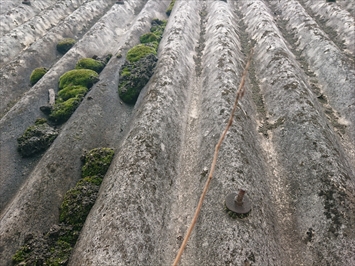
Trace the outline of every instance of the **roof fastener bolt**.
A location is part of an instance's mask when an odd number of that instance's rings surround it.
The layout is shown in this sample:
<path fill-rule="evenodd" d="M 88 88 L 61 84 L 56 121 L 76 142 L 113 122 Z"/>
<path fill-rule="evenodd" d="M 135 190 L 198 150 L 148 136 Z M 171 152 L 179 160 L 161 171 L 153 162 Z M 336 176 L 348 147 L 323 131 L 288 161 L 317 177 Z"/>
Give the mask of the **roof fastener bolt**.
<path fill-rule="evenodd" d="M 241 214 L 245 215 L 251 211 L 251 203 L 248 197 L 245 195 L 246 191 L 240 188 L 239 193 L 234 192 L 227 195 L 225 202 L 227 209 L 237 214 Z"/>

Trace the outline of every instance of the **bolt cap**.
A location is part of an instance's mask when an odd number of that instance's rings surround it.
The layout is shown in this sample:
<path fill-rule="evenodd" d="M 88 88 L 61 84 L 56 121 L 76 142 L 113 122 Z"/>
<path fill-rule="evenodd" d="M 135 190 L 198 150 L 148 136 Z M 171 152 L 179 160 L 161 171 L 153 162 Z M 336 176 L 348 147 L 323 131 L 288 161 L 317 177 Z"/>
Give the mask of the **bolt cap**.
<path fill-rule="evenodd" d="M 235 192 L 228 194 L 225 201 L 226 205 L 227 208 L 231 211 L 238 214 L 245 214 L 251 211 L 251 203 L 249 199 L 246 195 L 244 195 L 243 200 L 243 204 L 239 206 L 238 204 L 237 206 L 235 199 L 238 194 L 238 193 Z"/>

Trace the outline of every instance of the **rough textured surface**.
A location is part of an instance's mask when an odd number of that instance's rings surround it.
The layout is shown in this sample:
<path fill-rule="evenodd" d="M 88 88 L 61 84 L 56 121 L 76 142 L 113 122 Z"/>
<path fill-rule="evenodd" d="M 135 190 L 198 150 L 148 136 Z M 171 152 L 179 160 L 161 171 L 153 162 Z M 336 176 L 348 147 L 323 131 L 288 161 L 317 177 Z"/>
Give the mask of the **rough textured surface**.
<path fill-rule="evenodd" d="M 171 1 L 149 0 L 130 0 L 116 6 L 115 1 L 35 0 L 31 6 L 0 1 L 1 40 L 5 47 L 1 52 L 0 85 L 1 106 L 0 111 L 0 265 L 11 265 L 11 257 L 30 234 L 44 234 L 58 221 L 59 208 L 65 194 L 80 178 L 80 154 L 99 146 L 114 147 L 116 154 L 104 178 L 96 201 L 88 216 L 68 264 L 73 265 L 170 265 L 180 246 L 192 217 L 209 170 L 215 146 L 226 124 L 249 50 L 255 48 L 246 86 L 246 93 L 241 101 L 232 126 L 220 150 L 215 173 L 196 226 L 181 261 L 182 265 L 355 265 L 355 136 L 354 1 L 338 0 L 334 3 L 317 0 L 251 0 L 235 1 L 193 0 L 189 1 L 177 0 L 169 17 L 165 13 Z M 101 57 L 109 53 L 113 55 L 96 83 L 67 122 L 60 126 L 58 137 L 44 154 L 23 159 L 17 151 L 17 139 L 36 118 L 43 116 L 39 108 L 48 104 L 48 89 L 54 89 L 58 94 L 58 80 L 61 75 L 74 68 L 80 58 Z M 169 19 L 158 50 L 154 74 L 141 92 L 134 107 L 122 103 L 118 95 L 119 72 L 130 48 L 139 43 L 141 36 L 149 31 L 153 18 Z M 240 188 L 245 189 L 252 202 L 252 211 L 246 219 L 232 219 L 224 210 L 224 197 Z M 73 38 L 78 41 L 66 54 L 60 55 L 56 50 L 56 43 L 63 38 Z M 31 88 L 28 81 L 31 72 L 38 67 L 46 67 L 50 71 Z"/>
<path fill-rule="evenodd" d="M 47 124 L 43 123 L 44 124 L 34 125 L 27 128 L 22 136 L 17 139 L 18 145 L 18 151 L 23 157 L 27 157 L 39 152 L 46 150 L 52 143 L 58 135 L 58 131 L 53 128 Z"/>
<path fill-rule="evenodd" d="M 82 178 L 74 187 L 66 192 L 60 208 L 60 214 L 59 218 L 60 224 L 55 224 L 44 234 L 35 235 L 31 234 L 26 235 L 24 245 L 20 247 L 12 258 L 15 265 L 67 265 L 72 249 L 76 242 L 82 227 L 90 210 L 95 203 L 102 179 L 110 165 L 114 154 L 113 150 L 109 148 L 96 148 L 83 154 L 83 165 L 81 174 Z"/>
<path fill-rule="evenodd" d="M 150 54 L 135 62 L 131 63 L 126 60 L 121 69 L 118 90 L 120 98 L 126 103 L 131 104 L 135 103 L 141 91 L 148 82 L 154 72 L 155 65 L 158 59 L 154 54 Z"/>

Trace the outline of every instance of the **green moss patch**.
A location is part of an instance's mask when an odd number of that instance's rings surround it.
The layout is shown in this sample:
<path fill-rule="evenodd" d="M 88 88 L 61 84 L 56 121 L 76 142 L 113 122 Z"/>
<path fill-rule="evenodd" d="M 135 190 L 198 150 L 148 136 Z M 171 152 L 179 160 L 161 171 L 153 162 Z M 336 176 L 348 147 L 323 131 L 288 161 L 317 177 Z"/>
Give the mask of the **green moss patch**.
<path fill-rule="evenodd" d="M 27 235 L 25 241 L 25 245 L 20 248 L 14 255 L 12 258 L 14 265 L 51 265 L 51 266 L 68 265 L 69 257 L 73 247 L 73 245 L 68 242 L 61 240 L 60 237 L 64 234 L 68 233 L 72 227 L 65 226 L 64 223 L 60 225 L 55 225 L 51 228 L 47 234 L 41 236 L 33 237 L 33 235 Z"/>
<path fill-rule="evenodd" d="M 37 68 L 33 70 L 30 76 L 30 83 L 31 85 L 35 85 L 47 72 L 48 70 L 46 68 L 42 67 L 38 68 Z"/>
<path fill-rule="evenodd" d="M 122 100 L 124 102 L 128 104 L 135 104 L 137 100 L 141 90 L 136 87 L 129 87 L 128 89 L 124 89 L 128 87 L 126 83 L 122 83 L 122 85 L 119 89 L 119 96 Z"/>
<path fill-rule="evenodd" d="M 157 51 L 158 50 L 159 42 L 155 41 L 151 42 L 144 44 L 146 45 L 153 48 Z"/>
<path fill-rule="evenodd" d="M 88 181 L 81 180 L 76 186 L 68 191 L 65 196 L 61 206 L 60 217 L 60 222 L 70 225 L 74 226 L 75 228 L 82 227 L 90 211 L 96 200 L 99 189 L 99 185 L 94 184 Z"/>
<path fill-rule="evenodd" d="M 172 0 L 167 10 L 166 11 L 167 16 L 171 16 L 170 15 L 172 11 L 175 3 L 175 0 Z"/>
<path fill-rule="evenodd" d="M 54 247 L 50 248 L 50 252 L 51 256 L 46 260 L 46 264 L 56 266 L 65 265 L 68 263 L 70 254 L 72 250 L 72 246 L 68 243 L 64 241 L 59 240 L 55 243 Z"/>
<path fill-rule="evenodd" d="M 95 176 L 103 176 L 106 172 L 110 164 L 114 154 L 113 150 L 109 148 L 100 148 L 98 149 L 94 149 L 89 152 L 85 155 L 84 162 L 84 164 L 82 168 L 82 177 Z"/>
<path fill-rule="evenodd" d="M 128 76 L 132 73 L 130 71 L 131 69 L 129 67 L 125 67 L 121 69 L 120 74 L 121 77 Z"/>
<path fill-rule="evenodd" d="M 49 116 L 49 120 L 57 124 L 63 123 L 67 121 L 77 108 L 88 91 L 99 79 L 96 71 L 89 69 L 76 69 L 69 71 L 62 75 L 59 80 L 59 90 L 58 97 L 55 104 L 51 110 Z M 79 61 L 77 65 L 82 65 L 82 66 L 88 62 L 96 62 L 96 61 L 100 63 L 100 68 L 106 65 L 98 60 L 92 59 L 88 60 Z"/>
<path fill-rule="evenodd" d="M 47 119 L 43 118 L 38 118 L 37 120 L 36 118 L 35 125 L 47 124 L 45 123 L 47 123 Z"/>
<path fill-rule="evenodd" d="M 144 44 L 139 44 L 130 49 L 127 54 L 127 60 L 132 63 L 136 62 L 150 54 L 156 55 L 156 49 L 154 49 L 154 48 Z"/>
<path fill-rule="evenodd" d="M 60 124 L 66 122 L 74 112 L 79 105 L 82 100 L 83 97 L 77 96 L 79 97 L 71 98 L 63 102 L 57 102 L 53 107 L 51 112 L 48 119 L 57 124 Z"/>
<path fill-rule="evenodd" d="M 61 223 L 53 225 L 46 234 L 34 236 L 30 234 L 25 237 L 25 242 L 23 246 L 19 248 L 12 258 L 14 265 L 49 265 L 56 266 L 68 264 L 71 252 L 78 238 L 83 225 L 90 211 L 96 200 L 100 185 L 101 185 L 103 176 L 105 175 L 114 155 L 114 151 L 109 148 L 97 148 L 86 153 L 83 158 L 84 163 L 83 170 L 97 174 L 93 176 L 84 176 L 84 171 L 82 173 L 82 179 L 77 183 L 75 187 L 71 189 L 65 194 L 60 210 L 60 215 L 59 219 Z"/>
<path fill-rule="evenodd" d="M 159 42 L 160 40 L 159 36 L 158 36 L 155 34 L 151 32 L 144 34 L 141 36 L 140 37 L 140 42 L 143 44 L 151 42 Z"/>
<path fill-rule="evenodd" d="M 84 164 L 82 168 L 82 179 L 77 183 L 75 187 L 69 190 L 66 194 L 62 203 L 60 213 L 60 221 L 77 229 L 82 227 L 88 214 L 95 202 L 102 180 L 110 165 L 114 155 L 113 149 L 107 148 L 96 148 L 86 153 L 83 158 Z"/>
<path fill-rule="evenodd" d="M 118 89 L 119 95 L 122 100 L 126 103 L 131 104 L 135 103 L 141 91 L 148 82 L 151 76 L 153 75 L 155 66 L 158 59 L 155 55 L 151 54 L 144 58 L 143 58 L 137 62 L 133 63 L 126 61 L 122 67 L 120 73 L 120 81 Z"/>
<path fill-rule="evenodd" d="M 156 25 L 165 27 L 167 24 L 167 20 L 161 20 L 157 18 L 156 18 L 152 20 L 151 24 L 152 26 L 156 26 Z"/>
<path fill-rule="evenodd" d="M 13 256 L 12 258 L 14 266 L 15 265 L 43 265 L 43 262 L 45 262 L 45 258 L 42 253 L 41 255 L 39 251 L 40 250 L 44 250 L 49 251 L 48 249 L 48 245 L 44 239 L 38 239 L 35 244 L 34 242 L 33 244 L 33 239 L 29 239 L 31 240 L 26 241 L 27 243 L 19 249 L 17 251 Z M 32 259 L 32 253 L 35 253 L 35 255 Z M 42 248 L 37 248 L 40 247 Z"/>
<path fill-rule="evenodd" d="M 58 135 L 58 131 L 51 127 L 46 123 L 42 123 L 42 121 L 35 125 L 28 127 L 25 131 L 22 136 L 17 139 L 18 144 L 18 148 L 17 148 L 19 152 L 23 157 L 27 157 L 45 150 L 49 147 Z"/>
<path fill-rule="evenodd" d="M 57 51 L 61 53 L 62 54 L 64 54 L 72 48 L 72 46 L 77 42 L 74 39 L 70 38 L 66 38 L 61 40 L 57 43 Z"/>
<path fill-rule="evenodd" d="M 150 30 L 153 34 L 154 33 L 157 37 L 158 35 L 160 40 L 162 36 L 165 28 L 165 26 L 155 25 L 156 26 L 152 26 Z"/>
<path fill-rule="evenodd" d="M 156 56 L 158 47 L 164 31 L 167 21 L 156 19 L 152 19 L 150 32 L 143 34 L 140 38 L 141 44 L 135 46 L 128 51 L 127 58 L 120 71 L 120 82 L 118 88 L 119 95 L 123 102 L 129 104 L 133 104 L 136 102 L 141 91 L 148 82 L 151 76 L 153 75 L 157 60 L 158 60 Z"/>
<path fill-rule="evenodd" d="M 59 90 L 60 90 L 68 86 L 73 86 L 78 85 L 90 88 L 99 80 L 98 77 L 98 73 L 92 70 L 88 69 L 75 69 L 70 71 L 69 71 L 62 75 L 59 80 Z"/>
<path fill-rule="evenodd" d="M 80 59 L 77 63 L 75 69 L 89 69 L 94 71 L 98 73 L 99 73 L 104 69 L 105 65 L 102 61 L 93 59 L 91 58 L 82 58 L 84 59 Z"/>
<path fill-rule="evenodd" d="M 167 21 L 165 20 L 153 19 L 151 23 L 151 25 L 150 32 L 143 35 L 140 38 L 141 43 L 152 43 L 154 42 L 158 44 L 162 38 L 163 33 L 167 24 Z"/>
<path fill-rule="evenodd" d="M 58 101 L 65 101 L 71 98 L 81 97 L 85 96 L 89 89 L 83 86 L 78 85 L 76 86 L 68 86 L 63 89 L 59 91 L 58 96 L 59 97 Z"/>

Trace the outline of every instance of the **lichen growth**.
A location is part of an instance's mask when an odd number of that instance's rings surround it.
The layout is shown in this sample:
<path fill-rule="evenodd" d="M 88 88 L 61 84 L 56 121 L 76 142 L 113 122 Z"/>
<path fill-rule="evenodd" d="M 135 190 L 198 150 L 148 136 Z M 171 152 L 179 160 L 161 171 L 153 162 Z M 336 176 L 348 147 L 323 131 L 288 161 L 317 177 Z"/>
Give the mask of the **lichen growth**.
<path fill-rule="evenodd" d="M 64 54 L 71 49 L 76 42 L 74 39 L 70 38 L 66 38 L 61 40 L 57 43 L 57 51 L 61 53 L 62 54 Z"/>
<path fill-rule="evenodd" d="M 99 73 L 104 69 L 105 65 L 102 61 L 93 59 L 91 58 L 81 58 L 77 63 L 75 67 L 75 69 L 89 69 L 94 71 L 98 73 Z"/>
<path fill-rule="evenodd" d="M 67 72 L 60 77 L 59 82 L 59 90 L 60 90 L 68 86 L 73 86 L 78 85 L 83 86 L 88 88 L 88 89 L 92 87 L 94 83 L 95 83 L 99 80 L 98 77 L 98 73 L 92 70 L 88 69 L 75 69 Z"/>
<path fill-rule="evenodd" d="M 131 48 L 127 53 L 127 60 L 132 63 L 136 62 L 150 54 L 156 55 L 157 53 L 155 48 L 154 50 L 154 48 L 144 44 L 139 44 Z"/>
<path fill-rule="evenodd" d="M 33 70 L 30 76 L 30 83 L 32 86 L 35 85 L 47 72 L 49 70 L 43 67 L 39 67 L 41 68 L 37 68 Z"/>

